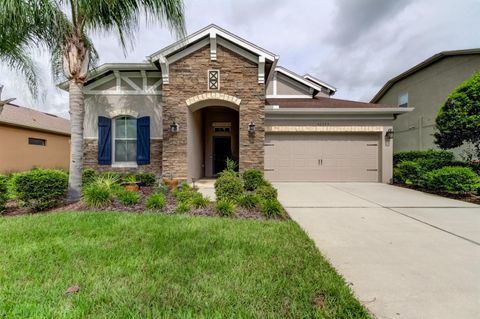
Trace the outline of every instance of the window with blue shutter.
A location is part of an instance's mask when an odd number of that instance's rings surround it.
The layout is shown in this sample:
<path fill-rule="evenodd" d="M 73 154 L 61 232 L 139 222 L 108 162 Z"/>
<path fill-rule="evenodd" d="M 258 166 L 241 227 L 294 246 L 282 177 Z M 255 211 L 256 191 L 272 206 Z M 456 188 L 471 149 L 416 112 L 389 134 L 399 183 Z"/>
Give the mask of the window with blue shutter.
<path fill-rule="evenodd" d="M 112 121 L 110 118 L 99 116 L 98 119 L 98 164 L 103 165 L 111 165 L 112 159 L 112 139 L 111 135 Z"/>
<path fill-rule="evenodd" d="M 143 165 L 150 164 L 150 117 L 142 117 L 137 119 L 137 165 Z"/>

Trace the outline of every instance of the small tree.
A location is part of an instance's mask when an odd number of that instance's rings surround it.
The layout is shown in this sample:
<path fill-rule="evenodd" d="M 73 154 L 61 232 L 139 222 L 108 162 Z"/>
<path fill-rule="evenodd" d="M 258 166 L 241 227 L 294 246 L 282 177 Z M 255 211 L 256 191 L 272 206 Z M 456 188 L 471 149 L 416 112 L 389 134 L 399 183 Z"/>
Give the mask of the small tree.
<path fill-rule="evenodd" d="M 473 75 L 470 79 L 464 82 L 452 92 L 450 94 L 438 114 L 436 120 L 436 127 L 439 131 L 434 134 L 436 144 L 443 149 L 452 149 L 469 143 L 474 146 L 477 158 L 480 158 L 480 72 Z"/>

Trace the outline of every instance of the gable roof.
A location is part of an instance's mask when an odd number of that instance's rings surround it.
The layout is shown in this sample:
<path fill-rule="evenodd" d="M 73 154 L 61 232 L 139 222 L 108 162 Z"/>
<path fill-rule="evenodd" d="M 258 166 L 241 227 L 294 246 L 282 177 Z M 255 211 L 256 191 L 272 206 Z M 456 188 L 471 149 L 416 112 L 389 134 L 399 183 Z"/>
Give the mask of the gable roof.
<path fill-rule="evenodd" d="M 304 78 L 309 81 L 325 87 L 332 91 L 332 92 L 336 92 L 337 90 L 337 88 L 307 73 L 308 74 L 304 74 L 303 77 Z"/>
<path fill-rule="evenodd" d="M 285 98 L 270 98 L 266 100 L 266 105 L 275 105 L 281 108 L 399 108 L 396 106 L 370 103 L 362 102 L 340 99 L 325 97 L 316 97 L 312 98 L 293 99 Z"/>
<path fill-rule="evenodd" d="M 158 61 L 161 56 L 168 57 L 205 38 L 210 37 L 216 37 L 217 35 L 229 41 L 258 56 L 264 56 L 266 59 L 271 61 L 278 60 L 279 57 L 273 53 L 250 42 L 218 26 L 214 24 L 211 24 L 206 27 L 158 51 L 147 57 L 150 62 Z"/>
<path fill-rule="evenodd" d="M 434 55 L 404 72 L 386 82 L 386 83 L 374 97 L 372 98 L 371 103 L 375 103 L 379 101 L 384 95 L 394 84 L 407 77 L 421 70 L 442 59 L 446 57 L 453 56 L 467 55 L 480 54 L 480 48 L 473 48 L 475 49 L 455 50 L 447 51 L 443 51 Z"/>
<path fill-rule="evenodd" d="M 279 72 L 296 81 L 304 85 L 309 87 L 318 92 L 322 92 L 322 87 L 326 88 L 331 91 L 335 92 L 336 90 L 337 89 L 332 86 L 330 86 L 321 81 L 317 79 L 312 77 L 314 80 L 307 79 L 306 76 L 301 76 L 298 74 L 286 68 L 281 66 L 276 66 L 275 71 Z"/>
<path fill-rule="evenodd" d="M 70 135 L 70 121 L 64 118 L 59 117 L 55 115 L 20 106 L 11 103 L 9 104 L 5 104 L 2 113 L 0 113 L 0 124 L 3 124 L 41 131 L 56 133 L 64 135 Z"/>

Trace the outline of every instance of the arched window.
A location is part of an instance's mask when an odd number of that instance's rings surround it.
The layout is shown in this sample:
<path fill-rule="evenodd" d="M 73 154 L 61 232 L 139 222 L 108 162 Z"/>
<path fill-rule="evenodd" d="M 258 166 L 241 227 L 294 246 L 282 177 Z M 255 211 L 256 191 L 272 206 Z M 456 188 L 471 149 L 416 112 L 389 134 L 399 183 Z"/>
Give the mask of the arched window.
<path fill-rule="evenodd" d="M 136 162 L 137 158 L 137 119 L 132 117 L 126 116 L 121 116 L 114 119 L 114 148 L 113 152 L 114 156 L 114 162 Z"/>

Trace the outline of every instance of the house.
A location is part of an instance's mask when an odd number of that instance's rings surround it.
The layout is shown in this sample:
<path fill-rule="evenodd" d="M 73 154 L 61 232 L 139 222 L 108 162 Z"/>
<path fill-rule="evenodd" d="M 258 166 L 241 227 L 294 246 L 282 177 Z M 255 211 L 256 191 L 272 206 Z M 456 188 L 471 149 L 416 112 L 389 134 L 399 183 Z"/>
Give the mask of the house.
<path fill-rule="evenodd" d="M 423 150 L 437 148 L 434 142 L 435 120 L 440 109 L 449 94 L 463 82 L 471 77 L 474 72 L 480 71 L 480 49 L 469 49 L 467 50 L 446 51 L 438 53 L 388 81 L 372 99 L 371 103 L 398 105 L 402 107 L 415 107 L 414 111 L 410 113 L 397 118 L 394 122 L 394 129 L 395 133 L 394 148 L 395 152 L 407 150 Z M 457 153 L 462 152 L 458 149 Z"/>
<path fill-rule="evenodd" d="M 34 167 L 68 169 L 69 167 L 70 145 L 70 124 L 69 120 L 50 114 L 38 111 L 10 103 L 3 104 L 3 110 L 0 114 L 0 174 L 28 170 Z"/>
<path fill-rule="evenodd" d="M 358 181 L 389 182 L 392 176 L 392 155 L 391 136 L 393 119 L 397 115 L 411 110 L 406 108 L 341 100 L 330 98 L 337 91 L 334 87 L 308 74 L 302 76 L 277 65 L 280 57 L 215 25 L 211 25 L 187 37 L 150 55 L 145 63 L 105 64 L 92 71 L 84 88 L 86 109 L 84 128 L 85 148 L 84 165 L 101 171 L 149 171 L 165 177 L 188 180 L 214 176 L 224 169 L 226 158 L 237 160 L 240 170 L 255 168 L 262 169 L 271 181 Z M 67 82 L 59 86 L 68 89 Z"/>

